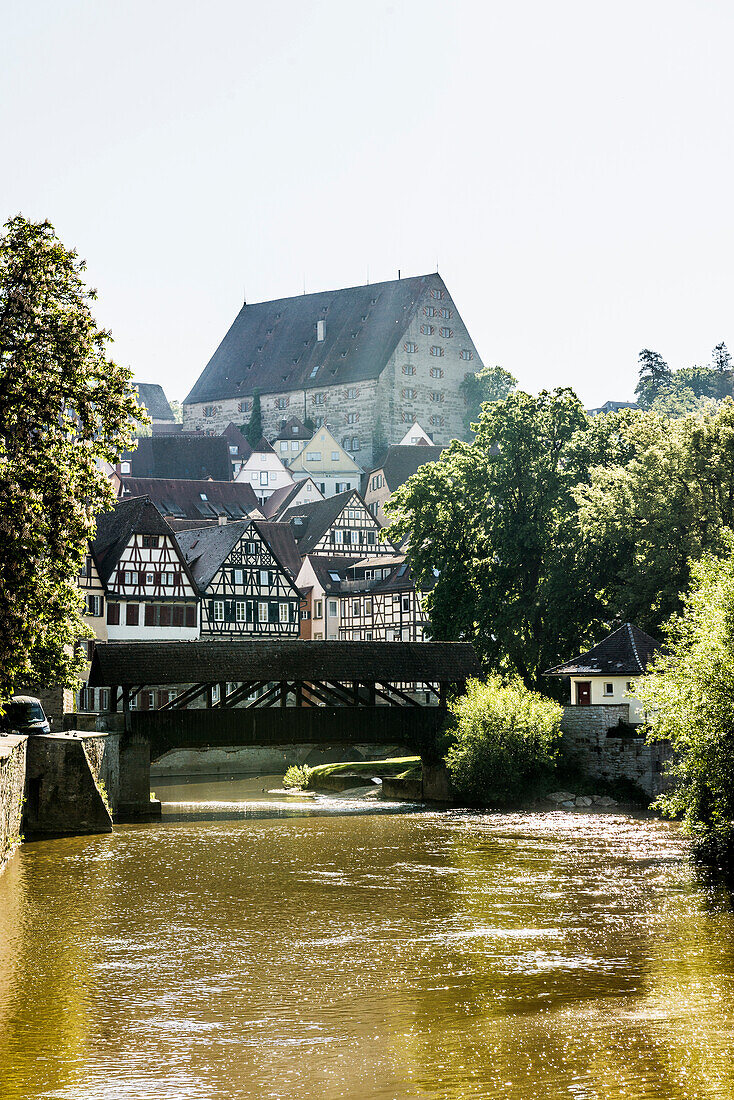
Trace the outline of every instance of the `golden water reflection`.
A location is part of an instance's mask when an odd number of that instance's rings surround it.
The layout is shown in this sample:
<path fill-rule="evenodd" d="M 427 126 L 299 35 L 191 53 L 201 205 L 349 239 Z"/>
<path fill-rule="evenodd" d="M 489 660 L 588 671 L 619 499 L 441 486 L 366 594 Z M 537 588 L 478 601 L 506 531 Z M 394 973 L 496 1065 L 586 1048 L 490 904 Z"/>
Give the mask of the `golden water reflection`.
<path fill-rule="evenodd" d="M 263 1098 L 507 1098 L 511 1100 L 734 1099 L 734 920 L 729 901 L 691 867 L 676 827 L 650 819 L 582 814 L 475 815 L 450 813 L 391 816 L 344 816 L 180 823 L 118 829 L 113 835 L 24 845 L 0 882 L 0 1096 L 5 1100 L 107 1100 Z"/>

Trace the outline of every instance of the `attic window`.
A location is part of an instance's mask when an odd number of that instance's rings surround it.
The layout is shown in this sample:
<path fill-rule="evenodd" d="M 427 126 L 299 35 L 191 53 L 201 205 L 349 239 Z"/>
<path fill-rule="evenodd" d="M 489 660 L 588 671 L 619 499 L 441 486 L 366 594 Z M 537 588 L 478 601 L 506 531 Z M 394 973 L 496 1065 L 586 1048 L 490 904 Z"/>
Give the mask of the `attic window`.
<path fill-rule="evenodd" d="M 200 498 L 203 502 L 208 500 L 208 496 L 204 493 L 200 493 Z"/>
<path fill-rule="evenodd" d="M 318 371 L 319 367 L 317 364 L 316 366 L 314 366 L 309 376 L 310 379 L 314 378 Z"/>
<path fill-rule="evenodd" d="M 330 571 L 329 574 L 331 580 L 339 582 L 341 579 L 340 575 L 339 573 Z"/>

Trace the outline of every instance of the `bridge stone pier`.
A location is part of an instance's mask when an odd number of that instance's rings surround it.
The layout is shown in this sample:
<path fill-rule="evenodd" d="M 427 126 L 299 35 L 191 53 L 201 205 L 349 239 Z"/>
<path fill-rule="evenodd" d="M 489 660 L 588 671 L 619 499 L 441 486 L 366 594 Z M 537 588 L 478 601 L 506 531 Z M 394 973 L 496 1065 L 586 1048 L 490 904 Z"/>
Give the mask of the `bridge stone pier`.
<path fill-rule="evenodd" d="M 477 656 L 469 643 L 348 642 L 283 640 L 246 642 L 214 641 L 148 643 L 100 643 L 95 650 L 88 684 L 110 688 L 111 711 L 99 716 L 98 728 L 119 739 L 119 769 L 112 796 L 116 820 L 150 820 L 161 808 L 150 802 L 150 763 L 173 749 L 291 744 L 404 744 L 429 763 L 438 761 L 438 738 L 445 722 L 448 699 L 463 689 L 468 678 L 482 674 Z M 131 708 L 131 700 L 141 692 L 164 687 L 175 697 L 158 709 L 141 711 Z"/>

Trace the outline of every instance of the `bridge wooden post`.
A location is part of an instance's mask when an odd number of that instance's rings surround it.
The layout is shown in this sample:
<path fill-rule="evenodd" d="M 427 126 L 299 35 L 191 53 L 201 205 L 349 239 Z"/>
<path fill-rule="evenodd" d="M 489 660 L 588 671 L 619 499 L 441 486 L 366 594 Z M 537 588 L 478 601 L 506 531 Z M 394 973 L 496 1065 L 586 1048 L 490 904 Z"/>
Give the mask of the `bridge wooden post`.
<path fill-rule="evenodd" d="M 116 714 L 118 710 L 118 685 L 112 685 L 109 690 L 110 691 L 109 700 L 109 711 Z"/>
<path fill-rule="evenodd" d="M 219 704 L 220 708 L 224 709 L 227 692 L 227 686 L 226 682 L 219 682 Z"/>
<path fill-rule="evenodd" d="M 206 709 L 212 709 L 213 705 L 213 686 L 211 683 L 207 685 L 206 696 Z"/>
<path fill-rule="evenodd" d="M 285 707 L 287 703 L 288 685 L 287 681 L 280 681 L 280 706 Z"/>

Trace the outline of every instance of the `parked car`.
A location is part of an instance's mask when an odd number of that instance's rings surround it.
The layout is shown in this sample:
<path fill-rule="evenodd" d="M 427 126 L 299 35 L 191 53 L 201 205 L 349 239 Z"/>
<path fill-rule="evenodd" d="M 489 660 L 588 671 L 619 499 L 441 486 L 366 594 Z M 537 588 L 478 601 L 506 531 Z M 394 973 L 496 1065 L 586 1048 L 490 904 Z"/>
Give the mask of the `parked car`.
<path fill-rule="evenodd" d="M 11 698 L 5 709 L 5 713 L 0 716 L 0 730 L 7 732 L 11 731 L 23 734 L 48 734 L 51 730 L 51 721 L 47 718 L 40 702 L 37 698 L 21 695 L 16 695 Z"/>

